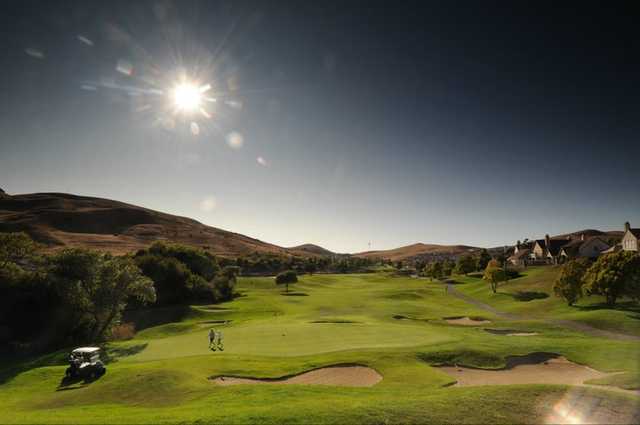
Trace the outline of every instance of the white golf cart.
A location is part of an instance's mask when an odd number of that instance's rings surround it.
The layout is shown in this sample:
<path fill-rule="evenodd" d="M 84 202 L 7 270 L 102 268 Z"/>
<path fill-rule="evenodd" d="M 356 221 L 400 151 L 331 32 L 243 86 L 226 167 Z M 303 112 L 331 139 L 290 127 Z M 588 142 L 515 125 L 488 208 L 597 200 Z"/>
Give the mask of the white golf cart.
<path fill-rule="evenodd" d="M 65 377 L 70 378 L 94 379 L 102 375 L 106 372 L 106 368 L 100 358 L 100 347 L 81 347 L 73 350 L 69 356 L 69 366 L 66 370 Z"/>

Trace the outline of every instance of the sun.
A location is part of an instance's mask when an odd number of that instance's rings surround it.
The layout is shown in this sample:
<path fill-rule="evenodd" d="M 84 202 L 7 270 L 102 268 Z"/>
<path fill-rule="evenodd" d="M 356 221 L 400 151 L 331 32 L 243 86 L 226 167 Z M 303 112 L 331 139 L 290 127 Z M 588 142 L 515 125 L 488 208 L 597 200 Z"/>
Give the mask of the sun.
<path fill-rule="evenodd" d="M 187 82 L 182 82 L 173 89 L 172 96 L 173 103 L 177 110 L 184 112 L 191 112 L 199 110 L 202 100 L 202 90 L 195 84 Z"/>

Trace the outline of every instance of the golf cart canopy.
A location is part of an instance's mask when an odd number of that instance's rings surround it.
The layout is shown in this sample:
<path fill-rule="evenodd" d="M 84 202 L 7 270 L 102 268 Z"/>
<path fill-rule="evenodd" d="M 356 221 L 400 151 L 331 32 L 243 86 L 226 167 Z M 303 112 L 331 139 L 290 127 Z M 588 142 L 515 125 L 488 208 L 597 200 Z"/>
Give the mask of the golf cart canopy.
<path fill-rule="evenodd" d="M 72 354 L 95 354 L 99 352 L 101 348 L 97 347 L 82 347 L 72 350 Z"/>

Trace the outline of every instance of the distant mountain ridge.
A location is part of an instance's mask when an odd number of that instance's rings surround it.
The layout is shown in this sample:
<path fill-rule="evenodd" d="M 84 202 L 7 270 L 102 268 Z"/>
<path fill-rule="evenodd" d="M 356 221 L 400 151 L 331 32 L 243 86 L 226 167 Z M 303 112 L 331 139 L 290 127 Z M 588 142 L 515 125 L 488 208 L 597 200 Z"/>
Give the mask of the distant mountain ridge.
<path fill-rule="evenodd" d="M 393 261 L 401 261 L 424 257 L 425 259 L 442 256 L 453 257 L 467 253 L 471 253 L 480 250 L 481 248 L 463 245 L 444 245 L 432 244 L 417 243 L 393 249 L 369 251 L 353 254 L 355 257 L 370 258 L 381 258 Z"/>
<path fill-rule="evenodd" d="M 216 255 L 229 256 L 240 256 L 255 253 L 280 255 L 319 256 L 351 255 L 363 258 L 379 258 L 394 261 L 400 261 L 421 259 L 427 260 L 458 257 L 462 255 L 475 253 L 482 248 L 465 245 L 444 245 L 417 243 L 392 249 L 368 251 L 351 254 L 338 254 L 317 245 L 309 243 L 287 248 L 279 246 L 240 234 L 205 225 L 193 219 L 173 215 L 113 200 L 60 193 L 43 193 L 8 195 L 0 188 L 0 232 L 24 231 L 37 241 L 52 249 L 67 247 L 83 247 L 107 251 L 117 254 L 129 253 L 148 246 L 155 241 L 164 240 L 200 247 Z M 552 239 L 578 239 L 583 235 L 587 238 L 595 236 L 618 240 L 622 237 L 623 231 L 603 231 L 592 229 L 552 236 Z M 491 255 L 497 255 L 514 246 L 515 243 L 501 247 L 488 248 Z"/>
<path fill-rule="evenodd" d="M 318 245 L 307 243 L 309 244 L 304 244 L 293 247 L 287 248 L 288 251 L 301 254 L 306 255 L 329 256 L 339 255 Z"/>

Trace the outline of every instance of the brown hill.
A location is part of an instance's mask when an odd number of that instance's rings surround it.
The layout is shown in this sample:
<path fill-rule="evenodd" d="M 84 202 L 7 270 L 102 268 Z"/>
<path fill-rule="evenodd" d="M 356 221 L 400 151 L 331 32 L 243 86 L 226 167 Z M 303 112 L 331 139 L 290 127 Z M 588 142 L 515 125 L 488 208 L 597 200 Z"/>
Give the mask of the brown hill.
<path fill-rule="evenodd" d="M 620 239 L 623 237 L 624 233 L 622 230 L 618 231 L 603 231 L 592 229 L 587 229 L 583 230 L 577 231 L 570 233 L 564 234 L 550 237 L 553 239 L 580 239 L 582 235 L 586 238 L 597 236 L 604 238 L 605 240 L 609 238 Z"/>
<path fill-rule="evenodd" d="M 424 257 L 424 258 L 443 257 L 453 257 L 476 251 L 480 248 L 462 245 L 442 245 L 418 243 L 398 248 L 387 250 L 369 251 L 353 254 L 357 257 L 370 258 L 381 258 L 396 261 L 400 261 Z"/>
<path fill-rule="evenodd" d="M 288 251 L 295 254 L 305 256 L 311 255 L 320 256 L 331 256 L 336 255 L 335 253 L 315 244 L 304 244 L 298 246 L 287 248 Z"/>
<path fill-rule="evenodd" d="M 44 244 L 50 249 L 65 247 L 84 247 L 103 250 L 118 254 L 130 252 L 143 248 L 158 240 L 166 240 L 201 247 L 214 254 L 232 256 L 242 255 L 255 252 L 281 254 L 289 254 L 287 249 L 239 234 L 204 225 L 192 219 L 172 215 L 112 200 L 57 193 L 37 193 L 11 196 L 0 196 L 0 232 L 24 231 L 36 240 Z"/>

